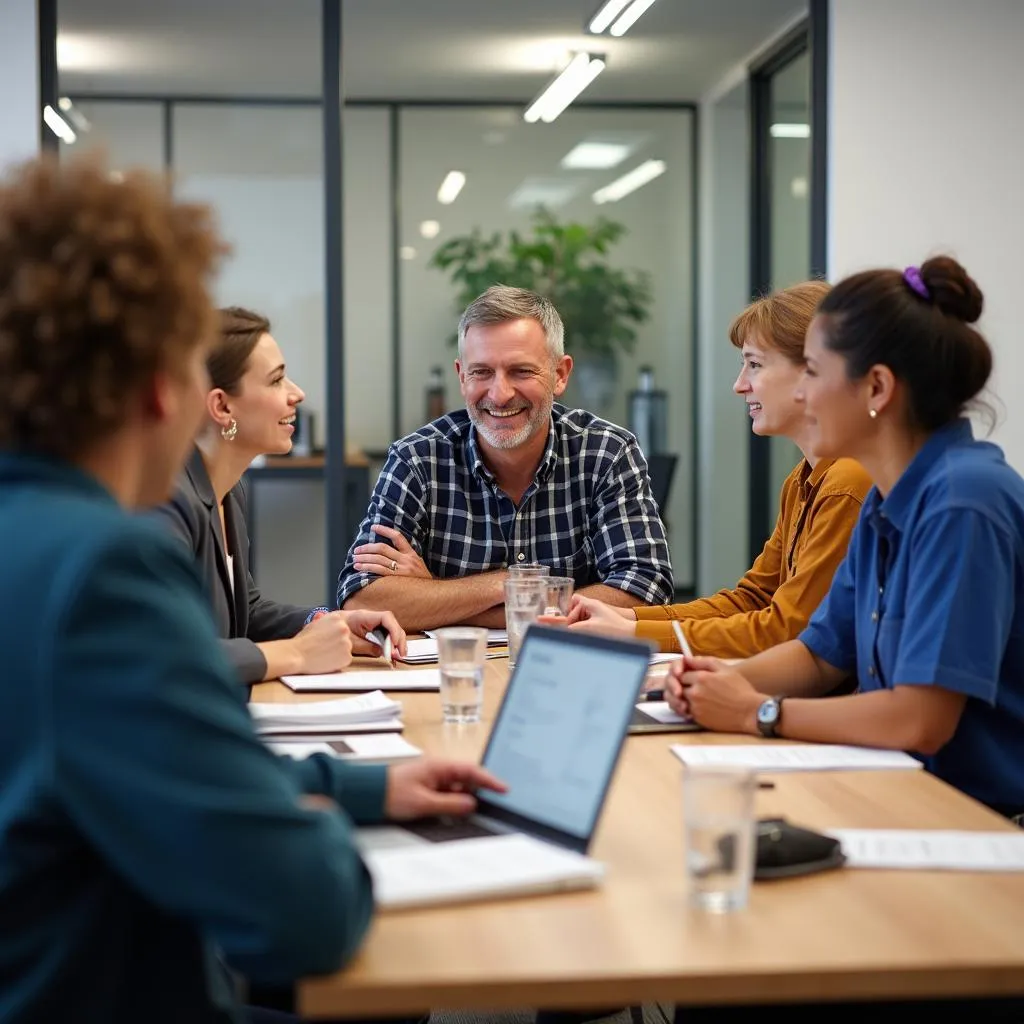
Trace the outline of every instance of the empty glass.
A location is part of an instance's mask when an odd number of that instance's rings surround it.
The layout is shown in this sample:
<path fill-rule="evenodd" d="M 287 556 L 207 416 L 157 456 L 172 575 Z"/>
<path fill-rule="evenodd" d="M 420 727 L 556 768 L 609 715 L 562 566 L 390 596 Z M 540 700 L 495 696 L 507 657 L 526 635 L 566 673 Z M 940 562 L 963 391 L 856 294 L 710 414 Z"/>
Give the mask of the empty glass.
<path fill-rule="evenodd" d="M 549 566 L 538 563 L 527 563 L 511 563 L 507 569 L 508 576 L 512 578 L 536 578 L 549 576 L 551 571 Z"/>
<path fill-rule="evenodd" d="M 748 769 L 727 767 L 697 768 L 687 766 L 683 774 L 683 809 L 686 868 L 691 906 L 718 913 L 742 909 L 747 905 L 754 866 L 756 820 L 755 810 L 756 775 Z"/>
<path fill-rule="evenodd" d="M 514 668 L 525 630 L 544 612 L 547 600 L 547 579 L 540 577 L 511 577 L 505 580 L 505 606 L 509 659 L 509 668 Z"/>
<path fill-rule="evenodd" d="M 443 721 L 453 723 L 472 723 L 480 721 L 483 701 L 483 677 L 487 651 L 487 630 L 479 627 L 447 627 L 437 631 L 438 657 Z"/>

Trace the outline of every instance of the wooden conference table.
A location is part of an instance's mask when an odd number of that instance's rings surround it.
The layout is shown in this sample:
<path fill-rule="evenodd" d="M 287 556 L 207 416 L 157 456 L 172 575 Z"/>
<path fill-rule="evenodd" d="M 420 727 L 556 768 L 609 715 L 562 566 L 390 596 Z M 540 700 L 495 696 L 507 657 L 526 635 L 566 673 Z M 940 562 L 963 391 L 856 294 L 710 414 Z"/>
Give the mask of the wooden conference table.
<path fill-rule="evenodd" d="M 682 850 L 680 764 L 668 751 L 671 743 L 737 742 L 737 737 L 706 734 L 652 734 L 628 738 L 591 853 L 608 867 L 603 886 L 591 891 L 379 914 L 362 951 L 345 971 L 299 985 L 296 1008 L 307 1017 L 406 1015 L 440 1008 L 595 1007 L 658 1001 L 688 1005 L 774 1003 L 786 1001 L 1024 995 L 1024 874 L 839 870 L 793 880 L 755 883 L 747 910 L 719 917 L 687 907 Z M 1012 827 L 999 816 L 921 771 L 774 774 L 775 789 L 758 791 L 758 816 L 784 816 L 804 826 L 998 830 Z M 444 726 L 437 692 L 395 694 L 402 703 L 406 738 L 430 754 L 478 759 L 509 675 L 504 659 L 487 662 L 484 721 L 474 726 Z M 255 686 L 253 701 L 283 701 L 324 698 L 294 694 L 278 682 Z M 361 668 L 381 667 L 383 690 L 391 673 L 379 660 L 359 659 Z"/>

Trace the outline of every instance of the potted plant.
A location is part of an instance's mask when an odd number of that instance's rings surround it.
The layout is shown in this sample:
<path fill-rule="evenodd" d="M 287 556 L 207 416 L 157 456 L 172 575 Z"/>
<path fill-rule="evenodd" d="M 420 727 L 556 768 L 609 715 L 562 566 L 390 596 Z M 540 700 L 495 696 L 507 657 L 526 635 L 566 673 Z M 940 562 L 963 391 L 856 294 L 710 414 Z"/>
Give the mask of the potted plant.
<path fill-rule="evenodd" d="M 619 353 L 634 351 L 638 326 L 648 319 L 652 297 L 649 277 L 644 271 L 615 268 L 609 264 L 608 252 L 626 233 L 624 225 L 600 216 L 593 224 L 561 223 L 543 207 L 534 214 L 528 235 L 515 230 L 485 234 L 479 228 L 445 242 L 433 254 L 428 265 L 447 273 L 456 288 L 456 303 L 459 313 L 490 285 L 501 284 L 527 288 L 551 299 L 565 323 L 565 350 L 575 358 L 574 378 L 581 403 L 596 412 L 604 412 L 613 394 Z"/>

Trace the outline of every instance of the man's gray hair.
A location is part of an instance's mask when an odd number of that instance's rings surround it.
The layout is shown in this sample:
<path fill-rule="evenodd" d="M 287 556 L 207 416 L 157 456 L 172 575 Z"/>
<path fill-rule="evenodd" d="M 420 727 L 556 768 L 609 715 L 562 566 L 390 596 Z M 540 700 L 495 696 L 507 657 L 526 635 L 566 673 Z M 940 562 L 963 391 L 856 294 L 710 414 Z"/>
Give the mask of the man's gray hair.
<path fill-rule="evenodd" d="M 468 306 L 460 319 L 458 327 L 458 344 L 460 359 L 463 355 L 464 341 L 468 329 L 473 326 L 499 324 L 525 318 L 536 320 L 544 331 L 552 361 L 558 361 L 564 354 L 564 327 L 560 316 L 553 304 L 542 296 L 526 289 L 502 285 L 493 285 L 479 296 Z"/>

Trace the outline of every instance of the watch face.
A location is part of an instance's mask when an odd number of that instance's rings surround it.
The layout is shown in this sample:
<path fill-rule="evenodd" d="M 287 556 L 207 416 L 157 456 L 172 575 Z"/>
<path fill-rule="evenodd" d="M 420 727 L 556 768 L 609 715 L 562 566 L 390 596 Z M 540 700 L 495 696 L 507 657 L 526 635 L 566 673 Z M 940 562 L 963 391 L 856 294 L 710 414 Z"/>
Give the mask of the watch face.
<path fill-rule="evenodd" d="M 763 724 L 768 725 L 774 724 L 777 720 L 779 715 L 779 704 L 774 700 L 767 700 L 758 707 L 757 717 L 758 721 Z"/>

